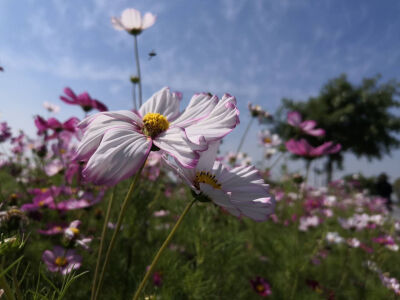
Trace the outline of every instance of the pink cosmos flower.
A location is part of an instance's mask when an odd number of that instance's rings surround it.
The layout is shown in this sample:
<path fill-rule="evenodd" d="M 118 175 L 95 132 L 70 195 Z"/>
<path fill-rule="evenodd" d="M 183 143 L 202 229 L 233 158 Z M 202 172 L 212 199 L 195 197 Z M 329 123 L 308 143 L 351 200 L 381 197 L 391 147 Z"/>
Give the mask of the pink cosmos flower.
<path fill-rule="evenodd" d="M 64 167 L 62 163 L 59 159 L 56 159 L 45 165 L 44 170 L 47 176 L 53 176 L 59 173 Z"/>
<path fill-rule="evenodd" d="M 59 272 L 64 275 L 69 274 L 72 270 L 77 269 L 81 266 L 82 257 L 76 254 L 75 250 L 70 249 L 68 250 L 63 248 L 59 246 L 54 246 L 53 251 L 47 250 L 43 252 L 42 258 L 50 272 Z"/>
<path fill-rule="evenodd" d="M 43 135 L 43 134 L 47 135 L 47 130 L 52 130 L 54 131 L 53 135 L 50 136 L 46 138 L 47 140 L 58 137 L 59 134 L 64 131 L 67 131 L 71 133 L 76 133 L 77 129 L 77 125 L 80 121 L 76 117 L 72 117 L 67 120 L 63 123 L 60 122 L 60 121 L 53 117 L 46 120 L 39 116 L 36 116 L 34 122 L 38 130 L 37 133 L 39 135 Z"/>
<path fill-rule="evenodd" d="M 95 99 L 92 99 L 90 95 L 86 92 L 80 93 L 82 94 L 77 95 L 68 87 L 64 88 L 64 92 L 67 96 L 60 96 L 60 98 L 63 102 L 74 105 L 80 105 L 85 112 L 88 112 L 92 110 L 92 109 L 96 109 L 100 111 L 107 111 L 108 109 L 106 105 L 99 101 Z"/>
<path fill-rule="evenodd" d="M 78 198 L 72 198 L 67 200 L 61 201 L 56 205 L 57 209 L 61 211 L 66 211 L 79 209 L 86 208 L 90 207 L 100 202 L 103 198 L 105 192 L 106 191 L 102 190 L 96 195 L 98 196 L 94 196 L 93 193 L 89 192 L 84 192 L 82 196 Z"/>
<path fill-rule="evenodd" d="M 264 181 L 257 170 L 252 166 L 242 166 L 234 168 L 230 170 L 223 166 L 220 161 L 215 161 L 219 144 L 219 142 L 210 143 L 208 150 L 201 153 L 199 162 L 196 167 L 192 169 L 184 168 L 170 161 L 165 157 L 164 161 L 173 170 L 185 181 L 198 196 L 201 201 L 211 201 L 225 209 L 237 217 L 244 215 L 256 221 L 265 221 L 274 209 L 275 201 L 273 196 L 268 193 L 268 186 Z"/>
<path fill-rule="evenodd" d="M 144 30 L 150 27 L 154 24 L 156 20 L 156 16 L 148 12 L 142 17 L 140 12 L 138 10 L 131 8 L 124 10 L 122 14 L 121 18 L 112 17 L 111 22 L 114 28 L 118 30 L 124 30 L 131 34 L 136 35 L 140 34 Z"/>
<path fill-rule="evenodd" d="M 313 120 L 307 120 L 303 122 L 302 123 L 302 118 L 299 112 L 295 111 L 291 112 L 289 112 L 287 116 L 287 121 L 291 126 L 299 128 L 300 130 L 309 135 L 320 137 L 325 135 L 325 130 L 319 128 L 315 128 L 316 124 L 317 123 Z"/>
<path fill-rule="evenodd" d="M 10 128 L 6 122 L 1 122 L 0 125 L 0 143 L 4 142 L 5 141 L 9 138 L 11 137 L 11 133 Z"/>
<path fill-rule="evenodd" d="M 39 233 L 45 235 L 53 235 L 62 234 L 64 231 L 67 225 L 64 223 L 59 224 L 55 223 L 56 224 L 53 223 L 49 224 L 48 224 L 46 229 L 43 230 L 41 229 L 38 230 Z"/>
<path fill-rule="evenodd" d="M 333 154 L 338 152 L 342 149 L 340 144 L 333 144 L 333 142 L 326 142 L 321 145 L 316 147 L 311 146 L 306 140 L 302 139 L 298 140 L 291 139 L 285 143 L 287 150 L 294 154 L 310 158 L 313 158 L 329 154 Z"/>
<path fill-rule="evenodd" d="M 207 149 L 207 142 L 220 139 L 231 131 L 238 123 L 238 113 L 235 98 L 225 94 L 219 102 L 217 97 L 206 94 L 198 94 L 193 96 L 186 110 L 180 114 L 179 109 L 180 100 L 178 96 L 167 88 L 163 88 L 143 104 L 137 113 L 129 111 L 102 112 L 89 117 L 82 121 L 79 126 L 83 131 L 83 137 L 78 146 L 76 159 L 88 162 L 82 173 L 87 180 L 98 184 L 112 185 L 135 174 L 143 164 L 151 150 L 159 150 L 174 157 L 179 164 L 186 168 L 195 168 L 199 158 L 199 152 Z"/>
<path fill-rule="evenodd" d="M 251 279 L 250 282 L 255 292 L 256 292 L 261 296 L 266 297 L 272 294 L 272 291 L 270 286 L 268 282 L 265 278 L 258 276 L 254 279 Z"/>

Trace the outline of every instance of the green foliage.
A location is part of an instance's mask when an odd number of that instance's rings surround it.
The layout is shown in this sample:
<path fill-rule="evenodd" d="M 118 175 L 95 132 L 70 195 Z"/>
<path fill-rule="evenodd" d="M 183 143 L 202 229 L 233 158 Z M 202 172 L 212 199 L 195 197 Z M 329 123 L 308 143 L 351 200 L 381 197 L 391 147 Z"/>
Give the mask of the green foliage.
<path fill-rule="evenodd" d="M 331 80 L 323 86 L 318 96 L 312 97 L 305 101 L 294 101 L 290 99 L 283 99 L 282 105 L 279 110 L 280 121 L 276 128 L 279 133 L 286 138 L 293 137 L 286 123 L 286 111 L 299 111 L 305 119 L 315 120 L 320 127 L 326 130 L 325 140 L 342 144 L 342 151 L 338 154 L 331 155 L 330 159 L 340 166 L 345 152 L 350 152 L 359 157 L 364 156 L 369 159 L 381 157 L 400 145 L 400 141 L 396 134 L 400 132 L 400 118 L 397 110 L 400 106 L 400 102 L 396 99 L 399 95 L 399 82 L 389 81 L 385 83 L 380 83 L 380 76 L 365 79 L 358 85 L 350 83 L 345 74 Z M 316 143 L 315 137 L 310 141 Z"/>

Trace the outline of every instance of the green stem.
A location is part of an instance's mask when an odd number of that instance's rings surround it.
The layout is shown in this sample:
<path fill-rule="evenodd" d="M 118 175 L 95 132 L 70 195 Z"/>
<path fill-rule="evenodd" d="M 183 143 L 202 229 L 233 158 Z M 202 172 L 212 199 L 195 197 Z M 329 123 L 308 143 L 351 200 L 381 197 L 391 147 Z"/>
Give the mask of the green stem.
<path fill-rule="evenodd" d="M 139 102 L 139 106 L 143 105 L 142 104 L 142 81 L 140 69 L 140 65 L 138 48 L 137 35 L 134 35 L 134 41 L 135 55 L 137 71 L 137 75 L 139 79 L 138 86 Z"/>
<path fill-rule="evenodd" d="M 271 167 L 268 167 L 269 170 L 273 170 L 271 169 L 278 163 L 285 153 L 283 151 L 275 160 L 270 166 Z"/>
<path fill-rule="evenodd" d="M 147 271 L 138 288 L 134 295 L 133 300 L 135 300 L 139 299 L 140 294 L 144 287 L 149 277 L 152 273 L 157 263 L 161 256 L 161 255 L 171 240 L 175 233 L 179 227 L 182 221 L 185 216 L 189 211 L 192 206 L 196 201 L 196 199 L 195 199 L 188 203 L 183 212 L 176 223 L 168 236 L 158 251 L 152 262 L 150 267 Z"/>
<path fill-rule="evenodd" d="M 118 217 L 117 223 L 108 248 L 106 254 L 104 262 L 95 295 L 94 300 L 98 299 L 99 292 L 100 292 L 104 277 L 105 271 L 107 267 L 110 257 L 110 255 L 113 249 L 116 239 L 121 227 L 122 221 L 126 211 L 127 205 L 132 195 L 132 194 L 144 167 L 145 163 L 144 162 L 142 166 L 140 169 L 137 173 L 132 182 L 124 200 L 121 207 L 120 213 Z"/>
<path fill-rule="evenodd" d="M 238 154 L 242 147 L 245 139 L 250 128 L 253 122 L 254 118 L 252 116 L 251 119 L 241 139 L 237 149 L 236 152 L 236 154 Z"/>
<path fill-rule="evenodd" d="M 100 266 L 100 262 L 102 254 L 103 246 L 106 233 L 107 227 L 109 221 L 111 209 L 114 197 L 115 191 L 116 188 L 114 187 L 109 201 L 105 218 L 103 226 L 102 231 L 99 248 L 95 271 L 94 276 L 93 282 L 92 289 L 91 299 L 93 299 L 95 295 L 96 287 L 96 283 Z"/>
<path fill-rule="evenodd" d="M 15 300 L 14 294 L 13 293 L 6 279 L 5 274 L 2 276 L 0 276 L 0 288 L 4 289 L 5 294 L 7 299 L 11 300 Z M 2 263 L 0 263 L 0 273 L 2 273 L 3 269 L 3 265 L 4 259 Z"/>

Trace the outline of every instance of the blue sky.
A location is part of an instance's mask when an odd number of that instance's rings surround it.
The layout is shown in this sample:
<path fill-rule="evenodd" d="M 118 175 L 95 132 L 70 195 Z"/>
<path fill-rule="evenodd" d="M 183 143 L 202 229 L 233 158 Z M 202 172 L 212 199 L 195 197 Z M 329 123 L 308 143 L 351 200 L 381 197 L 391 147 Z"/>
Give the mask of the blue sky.
<path fill-rule="evenodd" d="M 58 117 L 63 120 L 73 115 L 82 116 L 79 108 L 65 105 L 57 99 L 66 85 L 78 92 L 88 91 L 91 95 L 107 104 L 110 109 L 131 109 L 131 87 L 128 79 L 134 72 L 133 41 L 128 34 L 114 30 L 110 23 L 111 16 L 119 16 L 126 7 L 134 7 L 143 12 L 150 11 L 158 16 L 156 24 L 139 36 L 145 99 L 165 85 L 183 92 L 185 105 L 194 92 L 208 91 L 222 96 L 226 91 L 237 97 L 241 111 L 241 125 L 225 140 L 224 149 L 234 149 L 249 119 L 246 108 L 249 101 L 261 105 L 269 111 L 275 111 L 283 97 L 301 100 L 318 93 L 322 85 L 330 78 L 346 73 L 353 82 L 357 83 L 364 77 L 381 73 L 384 80 L 395 78 L 400 80 L 400 40 L 398 31 L 400 27 L 400 1 L 372 1 L 362 0 L 345 1 L 231 0 L 206 0 L 188 1 L 182 0 L 154 1 L 90 0 L 86 1 L 68 0 L 32 0 L 18 1 L 0 1 L 0 63 L 6 70 L 0 74 L 0 120 L 6 120 L 14 128 L 22 128 L 32 135 L 35 131 L 32 120 L 33 114 L 46 114 L 42 106 L 43 101 L 53 102 L 63 107 Z M 394 178 L 400 177 L 400 151 L 395 151 L 392 156 L 380 161 L 367 162 L 347 155 L 345 163 L 346 172 L 362 171 L 369 176 L 385 170 Z M 254 126 L 243 149 L 256 157 L 261 153 L 255 140 L 258 128 Z M 149 62 L 146 54 L 153 49 L 159 54 Z M 302 165 L 294 164 L 300 171 Z"/>

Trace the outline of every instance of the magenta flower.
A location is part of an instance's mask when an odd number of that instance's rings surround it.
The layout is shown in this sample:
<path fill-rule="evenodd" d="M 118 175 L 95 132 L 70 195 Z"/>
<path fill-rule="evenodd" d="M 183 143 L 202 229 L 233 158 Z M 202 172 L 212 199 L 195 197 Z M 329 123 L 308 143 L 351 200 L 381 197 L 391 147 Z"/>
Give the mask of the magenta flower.
<path fill-rule="evenodd" d="M 64 231 L 67 225 L 64 223 L 60 224 L 48 224 L 46 229 L 42 230 L 38 230 L 39 233 L 45 235 L 53 235 L 62 234 Z"/>
<path fill-rule="evenodd" d="M 88 161 L 82 174 L 89 181 L 99 184 L 113 185 L 133 175 L 143 164 L 151 150 L 159 150 L 174 157 L 180 165 L 186 168 L 194 168 L 199 160 L 199 152 L 207 149 L 209 141 L 220 139 L 232 130 L 238 122 L 238 113 L 235 98 L 225 95 L 219 102 L 216 96 L 212 97 L 206 94 L 198 94 L 193 96 L 186 110 L 180 114 L 179 109 L 180 100 L 177 94 L 171 93 L 168 88 L 164 88 L 155 94 L 141 106 L 137 114 L 129 111 L 102 112 L 89 117 L 82 121 L 79 126 L 83 131 L 83 138 L 78 146 L 76 159 Z"/>
<path fill-rule="evenodd" d="M 79 209 L 86 208 L 90 207 L 100 202 L 102 199 L 104 195 L 105 191 L 101 190 L 97 195 L 98 196 L 94 196 L 93 193 L 89 192 L 84 192 L 82 196 L 77 199 L 73 198 L 66 200 L 57 203 L 57 209 L 61 211 L 66 211 Z"/>
<path fill-rule="evenodd" d="M 77 95 L 68 87 L 64 88 L 64 92 L 67 96 L 60 96 L 60 99 L 64 102 L 73 105 L 80 105 L 85 112 L 88 112 L 92 110 L 92 109 L 96 109 L 102 112 L 103 111 L 107 111 L 108 109 L 106 105 L 105 105 L 101 102 L 95 99 L 92 99 L 88 93 L 86 92 L 80 93 L 82 94 Z"/>
<path fill-rule="evenodd" d="M 211 201 L 225 209 L 237 217 L 244 215 L 256 221 L 265 221 L 274 209 L 275 201 L 273 196 L 269 194 L 268 187 L 264 182 L 258 171 L 252 166 L 242 166 L 234 168 L 230 170 L 223 166 L 221 162 L 216 160 L 217 151 L 219 146 L 219 142 L 210 143 L 208 150 L 201 153 L 199 162 L 194 169 L 183 168 L 177 164 L 165 159 L 166 164 L 184 180 L 198 196 L 201 201 Z"/>
<path fill-rule="evenodd" d="M 0 125 L 0 143 L 4 142 L 5 141 L 9 138 L 11 137 L 11 133 L 10 128 L 6 122 L 1 122 Z"/>
<path fill-rule="evenodd" d="M 47 135 L 47 130 L 52 130 L 54 131 L 53 135 L 48 137 L 47 139 L 49 139 L 56 138 L 61 132 L 66 131 L 72 133 L 76 133 L 77 129 L 77 125 L 80 121 L 76 117 L 72 117 L 63 123 L 60 122 L 60 121 L 53 117 L 46 120 L 39 116 L 36 116 L 34 122 L 38 130 L 37 133 L 39 135 L 43 135 L 43 134 Z"/>
<path fill-rule="evenodd" d="M 266 297 L 272 294 L 272 291 L 270 286 L 268 282 L 265 278 L 258 276 L 254 279 L 251 279 L 250 282 L 255 292 L 256 292 L 261 296 Z"/>
<path fill-rule="evenodd" d="M 326 142 L 318 147 L 314 147 L 309 144 L 306 140 L 302 139 L 298 140 L 291 139 L 285 143 L 287 150 L 294 154 L 305 157 L 309 158 L 313 158 L 329 154 L 333 154 L 338 152 L 342 149 L 340 144 L 333 144 L 333 142 Z"/>
<path fill-rule="evenodd" d="M 142 17 L 140 12 L 135 9 L 131 8 L 129 9 L 125 9 L 122 14 L 121 18 L 112 17 L 111 22 L 114 28 L 118 30 L 124 30 L 131 34 L 136 35 L 140 34 L 144 30 L 150 27 L 154 24 L 156 20 L 156 16 L 148 12 Z"/>
<path fill-rule="evenodd" d="M 42 258 L 50 272 L 59 272 L 64 275 L 69 274 L 72 270 L 80 268 L 82 259 L 82 257 L 76 254 L 75 250 L 70 249 L 68 250 L 63 248 L 59 246 L 54 246 L 53 251 L 47 250 L 43 252 Z"/>
<path fill-rule="evenodd" d="M 295 111 L 291 112 L 289 112 L 287 116 L 287 122 L 292 126 L 298 128 L 305 133 L 309 135 L 320 137 L 325 135 L 325 130 L 319 128 L 315 128 L 316 124 L 317 125 L 315 121 L 314 120 L 310 120 L 302 121 L 302 118 L 299 112 Z"/>

